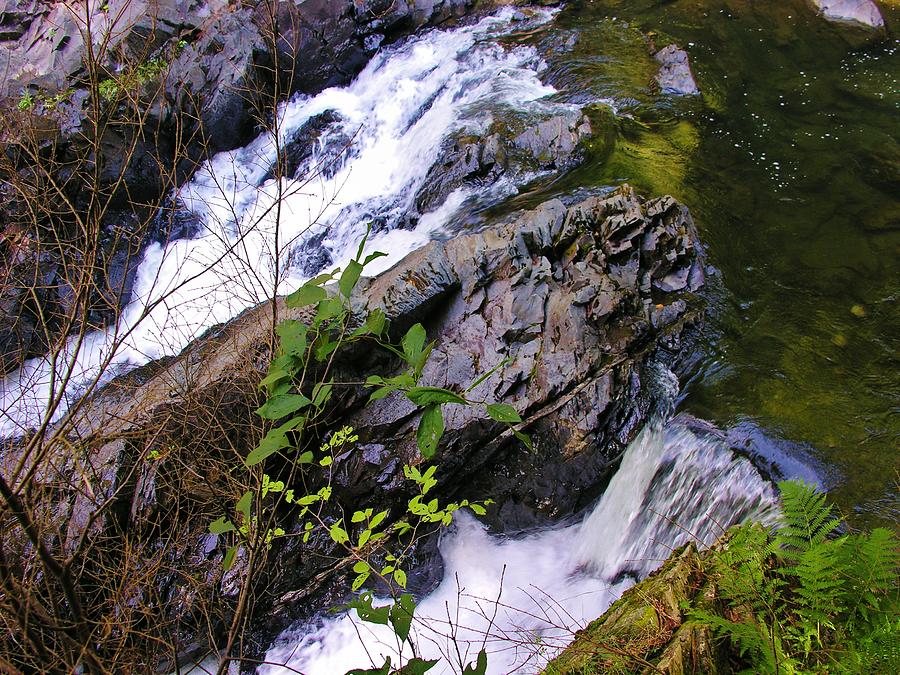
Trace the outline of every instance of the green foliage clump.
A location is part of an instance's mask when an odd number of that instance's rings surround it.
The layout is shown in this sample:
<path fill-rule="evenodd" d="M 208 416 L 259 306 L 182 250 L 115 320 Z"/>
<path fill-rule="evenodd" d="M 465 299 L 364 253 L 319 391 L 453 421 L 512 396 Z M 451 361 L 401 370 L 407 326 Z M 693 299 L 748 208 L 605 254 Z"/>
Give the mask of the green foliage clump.
<path fill-rule="evenodd" d="M 424 673 L 438 662 L 419 659 L 411 631 L 415 602 L 406 591 L 407 574 L 403 567 L 417 541 L 437 529 L 451 525 L 455 513 L 463 508 L 482 516 L 491 500 L 442 503 L 429 492 L 437 485 L 437 465 L 426 465 L 435 455 L 444 431 L 443 406 L 482 406 L 487 416 L 509 428 L 510 433 L 530 447 L 530 438 L 516 428 L 523 421 L 513 406 L 471 399 L 471 391 L 495 371 L 485 373 L 463 392 L 420 383 L 432 346 L 421 323 L 413 325 L 397 344 L 388 338 L 388 319 L 379 308 L 360 316 L 350 299 L 367 264 L 384 254 L 374 253 L 363 259 L 364 239 L 357 254 L 344 269 L 321 274 L 285 298 L 286 306 L 293 309 L 307 308 L 306 319 L 284 319 L 275 326 L 276 347 L 265 377 L 259 382 L 262 404 L 256 411 L 263 424 L 259 441 L 243 459 L 246 489 L 209 527 L 209 532 L 227 539 L 223 568 L 230 572 L 241 559 L 245 584 L 249 584 L 275 539 L 289 536 L 279 524 L 285 512 L 290 512 L 294 529 L 305 544 L 317 532 L 330 540 L 341 560 L 338 566 L 352 571 L 352 592 L 362 592 L 348 605 L 363 621 L 390 626 L 396 635 L 399 654 L 407 642 L 414 656 L 397 665 L 388 658 L 382 667 L 355 673 Z M 414 495 L 407 503 L 405 513 L 390 514 L 390 509 L 363 508 L 338 518 L 326 508 L 331 501 L 334 470 L 352 453 L 359 436 L 351 426 L 329 429 L 329 411 L 334 393 L 362 386 L 372 388 L 368 402 L 399 394 L 404 396 L 420 410 L 416 441 L 423 462 L 402 467 Z M 359 342 L 395 355 L 406 368 L 397 375 L 371 374 L 362 383 L 337 380 L 340 349 Z M 392 597 L 393 605 L 373 606 L 373 593 L 361 589 L 376 584 Z M 471 675 L 484 675 L 487 655 L 483 650 L 465 672 Z"/>
<path fill-rule="evenodd" d="M 773 534 L 757 524 L 735 527 L 724 551 L 712 558 L 720 596 L 728 603 L 724 617 L 698 609 L 691 614 L 730 640 L 752 673 L 827 673 L 900 672 L 900 605 L 898 591 L 898 541 L 891 531 L 880 527 L 867 534 L 836 535 L 841 525 L 824 495 L 811 486 L 799 481 L 780 482 L 783 516 Z"/>

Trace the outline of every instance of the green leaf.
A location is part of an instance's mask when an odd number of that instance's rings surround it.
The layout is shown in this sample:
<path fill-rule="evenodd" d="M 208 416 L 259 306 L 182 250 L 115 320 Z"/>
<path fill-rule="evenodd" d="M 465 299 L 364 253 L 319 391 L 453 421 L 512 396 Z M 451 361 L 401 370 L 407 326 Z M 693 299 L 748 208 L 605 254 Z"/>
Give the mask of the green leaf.
<path fill-rule="evenodd" d="M 371 520 L 369 527 L 374 530 L 384 519 L 387 516 L 388 512 L 387 510 L 384 510 L 375 515 Z"/>
<path fill-rule="evenodd" d="M 389 621 L 390 606 L 375 607 L 372 605 L 373 597 L 371 593 L 367 592 L 361 594 L 358 598 L 348 603 L 347 608 L 355 609 L 360 619 L 365 622 L 382 625 L 388 625 Z"/>
<path fill-rule="evenodd" d="M 398 389 L 396 386 L 384 386 L 377 389 L 370 395 L 369 399 L 369 403 L 382 399 L 386 397 Z"/>
<path fill-rule="evenodd" d="M 281 369 L 271 370 L 268 375 L 260 381 L 258 388 L 262 388 L 279 383 L 281 381 L 290 378 L 290 374 Z"/>
<path fill-rule="evenodd" d="M 287 296 L 285 301 L 288 308 L 298 308 L 314 304 L 326 298 L 327 294 L 323 288 L 308 281 L 296 291 Z"/>
<path fill-rule="evenodd" d="M 329 533 L 333 541 L 338 544 L 346 544 L 349 540 L 349 536 L 345 530 L 340 525 L 341 521 L 339 520 L 330 527 Z"/>
<path fill-rule="evenodd" d="M 415 379 L 407 373 L 405 373 L 392 377 L 384 379 L 385 384 L 403 388 L 408 387 L 414 387 L 416 383 Z"/>
<path fill-rule="evenodd" d="M 486 405 L 486 411 L 491 418 L 497 421 L 507 423 L 518 423 L 522 421 L 521 417 L 513 407 L 507 404 L 494 403 Z"/>
<path fill-rule="evenodd" d="M 355 330 L 351 335 L 357 337 L 362 335 L 371 334 L 378 336 L 382 335 L 386 327 L 387 320 L 382 310 L 376 307 L 366 318 L 364 324 Z"/>
<path fill-rule="evenodd" d="M 313 323 L 317 326 L 324 322 L 339 316 L 344 312 L 344 307 L 340 299 L 336 297 L 332 297 L 319 303 L 317 313 Z"/>
<path fill-rule="evenodd" d="M 472 503 L 467 506 L 477 515 L 482 516 L 486 515 L 486 511 L 483 506 L 475 503 Z"/>
<path fill-rule="evenodd" d="M 412 624 L 415 608 L 415 603 L 411 594 L 407 593 L 403 593 L 398 599 L 396 603 L 390 608 L 389 619 L 396 635 L 403 642 L 407 641 Z M 394 570 L 395 578 L 399 571 L 402 575 L 402 570 Z M 400 585 L 405 586 L 405 573 L 403 576 L 404 583 Z"/>
<path fill-rule="evenodd" d="M 281 348 L 284 353 L 299 356 L 305 352 L 307 345 L 307 335 L 308 329 L 305 323 L 295 320 L 288 319 L 280 322 L 275 330 L 277 334 L 281 339 Z"/>
<path fill-rule="evenodd" d="M 318 362 L 324 362 L 340 345 L 339 341 L 331 340 L 326 333 L 322 333 L 317 340 L 315 345 L 314 356 Z"/>
<path fill-rule="evenodd" d="M 444 431 L 444 423 L 439 403 L 425 407 L 423 412 L 420 421 L 417 433 L 417 442 L 419 450 L 424 458 L 428 459 L 434 456 L 441 437 Z"/>
<path fill-rule="evenodd" d="M 515 437 L 523 443 L 529 451 L 533 451 L 533 443 L 530 435 L 524 433 L 519 431 L 514 431 Z"/>
<path fill-rule="evenodd" d="M 221 535 L 235 530 L 236 529 L 234 524 L 223 516 L 209 524 L 209 532 L 215 535 Z"/>
<path fill-rule="evenodd" d="M 239 545 L 235 545 L 227 549 L 223 561 L 223 568 L 226 572 L 231 570 L 234 564 Z"/>
<path fill-rule="evenodd" d="M 245 520 L 249 520 L 251 511 L 252 499 L 252 492 L 248 489 L 238 501 L 235 508 L 240 513 L 245 517 Z"/>
<path fill-rule="evenodd" d="M 339 290 L 343 296 L 349 298 L 358 281 L 363 270 L 363 266 L 356 260 L 351 260 L 344 270 L 339 281 Z"/>
<path fill-rule="evenodd" d="M 296 460 L 298 464 L 308 464 L 313 463 L 314 459 L 313 451 L 306 451 L 298 456 L 297 460 Z"/>
<path fill-rule="evenodd" d="M 423 353 L 427 335 L 424 328 L 420 323 L 416 323 L 407 332 L 401 340 L 401 345 L 407 361 L 412 367 L 416 368 Z"/>
<path fill-rule="evenodd" d="M 426 660 L 419 657 L 413 657 L 397 672 L 397 675 L 423 675 L 433 668 L 438 662 L 438 660 Z"/>
<path fill-rule="evenodd" d="M 367 256 L 363 263 L 363 267 L 369 264 L 375 260 L 382 257 L 386 257 L 388 254 L 384 252 L 376 251 Z"/>
<path fill-rule="evenodd" d="M 404 588 L 406 587 L 407 579 L 406 574 L 403 570 L 398 568 L 394 570 L 393 575 L 394 581 L 400 586 Z"/>
<path fill-rule="evenodd" d="M 379 668 L 365 669 L 355 669 L 347 672 L 346 675 L 390 675 L 391 671 L 391 659 L 388 655 L 383 666 Z"/>
<path fill-rule="evenodd" d="M 486 675 L 487 667 L 487 655 L 485 649 L 483 649 L 479 652 L 475 665 L 470 664 L 466 666 L 463 672 L 463 675 Z"/>
<path fill-rule="evenodd" d="M 370 566 L 368 562 L 360 560 L 355 563 L 353 567 L 353 571 L 360 574 L 366 572 L 370 570 Z"/>
<path fill-rule="evenodd" d="M 278 420 L 307 406 L 311 403 L 310 399 L 301 394 L 285 394 L 270 398 L 267 402 L 256 411 L 258 415 L 266 419 L 274 420 Z"/>
<path fill-rule="evenodd" d="M 267 434 L 254 449 L 250 452 L 245 460 L 246 466 L 252 466 L 262 461 L 272 454 L 285 447 L 289 444 L 284 430 L 279 428 L 270 430 Z"/>
<path fill-rule="evenodd" d="M 333 388 L 333 384 L 330 382 L 321 382 L 316 385 L 313 390 L 313 405 L 317 408 L 319 408 L 329 400 L 331 396 Z"/>
<path fill-rule="evenodd" d="M 415 387 L 406 393 L 407 397 L 415 404 L 421 406 L 439 403 L 455 403 L 464 405 L 468 403 L 465 399 L 458 394 L 452 391 L 442 388 L 425 386 L 423 387 Z"/>
<path fill-rule="evenodd" d="M 362 573 L 358 574 L 352 583 L 351 587 L 352 591 L 357 591 L 365 582 L 370 576 L 370 572 L 367 571 Z"/>
<path fill-rule="evenodd" d="M 306 282 L 305 286 L 321 286 L 326 283 L 332 280 L 336 274 L 337 270 L 327 273 L 322 273 L 311 279 Z"/>

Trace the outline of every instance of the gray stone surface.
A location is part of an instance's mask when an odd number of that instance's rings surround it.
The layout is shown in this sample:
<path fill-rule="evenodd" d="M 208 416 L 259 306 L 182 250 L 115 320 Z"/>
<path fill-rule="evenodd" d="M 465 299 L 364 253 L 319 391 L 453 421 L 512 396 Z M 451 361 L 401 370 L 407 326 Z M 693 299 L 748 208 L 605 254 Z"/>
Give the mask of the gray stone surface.
<path fill-rule="evenodd" d="M 660 69 L 656 77 L 657 82 L 664 93 L 679 95 L 694 95 L 699 93 L 699 89 L 696 84 L 691 70 L 687 53 L 672 43 L 656 53 L 654 58 L 661 64 Z"/>
<path fill-rule="evenodd" d="M 475 408 L 445 407 L 446 430 L 437 454 L 440 495 L 496 500 L 486 522 L 506 530 L 545 523 L 576 512 L 597 497 L 623 448 L 633 437 L 653 402 L 642 375 L 644 362 L 660 343 L 676 345 L 685 323 L 697 315 L 703 258 L 689 212 L 669 196 L 644 202 L 626 186 L 609 195 L 592 197 L 568 208 L 557 199 L 511 217 L 505 223 L 424 246 L 375 279 L 364 281 L 352 302 L 359 307 L 384 309 L 396 337 L 420 320 L 435 346 L 420 383 L 462 389 L 497 365 L 497 370 L 469 393 L 470 398 L 511 404 L 523 417 L 522 429 L 532 435 L 535 450 L 529 453 L 506 429 Z M 59 541 L 66 549 L 101 538 L 108 543 L 127 532 L 150 547 L 164 522 L 169 571 L 189 566 L 193 582 L 185 584 L 177 573 L 163 571 L 157 579 L 159 612 L 175 612 L 184 620 L 184 645 L 204 640 L 205 632 L 190 633 L 190 608 L 217 608 L 234 593 L 234 575 L 221 575 L 222 547 L 209 545 L 206 526 L 222 509 L 218 491 L 229 490 L 229 468 L 255 445 L 259 431 L 254 409 L 259 405 L 257 385 L 268 363 L 272 307 L 264 303 L 192 343 L 179 355 L 113 380 L 69 420 L 71 446 L 37 475 L 68 489 L 48 491 L 51 511 L 59 515 Z M 392 509 L 409 499 L 401 472 L 404 463 L 421 463 L 416 444 L 417 412 L 406 397 L 394 395 L 367 406 L 367 388 L 341 386 L 332 403 L 329 426 L 353 425 L 360 437 L 359 446 L 337 458 L 331 470 L 334 495 L 322 515 L 328 520 L 360 505 Z M 334 544 L 325 536 L 303 544 L 299 537 L 278 541 L 272 588 L 292 591 L 266 610 L 266 641 L 308 604 L 294 602 L 319 591 L 335 569 L 329 560 Z M 362 381 L 367 374 L 400 370 L 389 356 L 368 348 L 341 355 L 339 380 Z M 280 318 L 304 318 L 306 310 L 290 310 L 280 302 Z M 109 499 L 117 505 L 100 519 L 93 515 Z M 311 491 L 324 478 L 313 471 L 305 478 Z M 281 475 L 276 457 L 265 468 L 272 475 Z"/>
<path fill-rule="evenodd" d="M 884 26 L 884 19 L 876 3 L 871 0 L 810 0 L 818 8 L 826 19 L 840 21 L 851 21 L 872 28 L 880 28 Z"/>

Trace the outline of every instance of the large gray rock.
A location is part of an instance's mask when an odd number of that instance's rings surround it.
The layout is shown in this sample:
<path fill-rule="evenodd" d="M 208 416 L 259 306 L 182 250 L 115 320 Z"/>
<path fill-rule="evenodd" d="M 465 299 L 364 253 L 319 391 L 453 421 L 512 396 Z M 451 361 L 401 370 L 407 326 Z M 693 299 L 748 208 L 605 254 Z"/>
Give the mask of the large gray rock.
<path fill-rule="evenodd" d="M 812 0 L 813 4 L 819 9 L 824 17 L 830 20 L 843 21 L 851 21 L 872 28 L 880 28 L 884 26 L 884 19 L 876 3 L 871 0 Z"/>
<path fill-rule="evenodd" d="M 488 134 L 483 136 L 460 135 L 448 141 L 438 159 L 430 168 L 416 196 L 415 203 L 420 213 L 424 213 L 440 205 L 451 192 L 467 185 L 491 184 L 504 174 L 514 178 L 537 171 L 550 171 L 563 172 L 577 165 L 583 158 L 583 144 L 593 133 L 588 117 L 575 109 L 541 119 L 512 119 L 494 123 Z"/>
<path fill-rule="evenodd" d="M 687 53 L 676 45 L 670 44 L 655 54 L 655 58 L 661 65 L 656 80 L 663 92 L 678 95 L 694 95 L 700 93 L 691 70 Z"/>
<path fill-rule="evenodd" d="M 651 404 L 641 365 L 661 344 L 676 350 L 683 327 L 698 311 L 693 293 L 703 284 L 702 258 L 689 212 L 669 196 L 644 202 L 627 187 L 607 196 L 590 198 L 568 208 L 556 200 L 510 218 L 507 223 L 423 247 L 380 276 L 363 284 L 354 302 L 361 308 L 383 308 L 399 335 L 413 322 L 422 321 L 435 345 L 421 383 L 461 389 L 497 365 L 498 369 L 471 392 L 471 398 L 508 403 L 519 411 L 536 447 L 529 453 L 504 428 L 473 409 L 449 406 L 445 410 L 446 430 L 436 458 L 440 465 L 438 494 L 496 500 L 487 522 L 505 530 L 547 522 L 578 511 L 597 496 L 626 444 L 632 439 Z M 191 566 L 193 582 L 186 586 L 175 573 L 160 576 L 157 612 L 190 613 L 192 607 L 218 607 L 231 596 L 233 583 L 220 572 L 222 549 L 208 544 L 205 525 L 221 511 L 220 491 L 228 491 L 230 467 L 257 442 L 257 384 L 268 360 L 272 307 L 264 303 L 194 342 L 180 355 L 113 381 L 67 422 L 71 444 L 64 456 L 48 458 L 47 475 L 55 487 L 53 512 L 59 514 L 59 542 L 69 551 L 80 542 L 128 535 L 154 547 L 155 524 L 165 523 L 168 569 Z M 360 387 L 340 387 L 328 425 L 352 424 L 361 438 L 356 448 L 338 458 L 332 470 L 334 493 L 326 518 L 362 505 L 389 508 L 394 518 L 408 499 L 401 465 L 421 462 L 416 443 L 417 412 L 404 396 L 392 396 L 366 407 L 368 391 Z M 292 620 L 309 605 L 295 602 L 315 592 L 334 571 L 329 542 L 288 538 L 278 554 L 279 579 L 266 582 L 286 593 L 269 616 L 269 627 Z M 343 354 L 340 378 L 359 382 L 366 374 L 397 369 L 387 356 L 368 351 Z M 103 519 L 90 516 L 110 499 L 118 506 Z M 279 306 L 280 318 L 305 318 L 304 311 Z M 306 478 L 309 488 L 324 478 L 313 471 Z M 282 470 L 272 461 L 266 471 L 275 476 Z"/>

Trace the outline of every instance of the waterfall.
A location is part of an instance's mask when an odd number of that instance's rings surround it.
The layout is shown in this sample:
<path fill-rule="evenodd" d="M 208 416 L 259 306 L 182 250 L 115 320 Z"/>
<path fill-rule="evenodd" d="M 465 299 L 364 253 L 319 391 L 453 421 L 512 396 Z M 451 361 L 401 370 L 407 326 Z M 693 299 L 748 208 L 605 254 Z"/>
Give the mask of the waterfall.
<path fill-rule="evenodd" d="M 511 110 L 521 113 L 559 111 L 568 106 L 547 99 L 556 90 L 542 83 L 539 76 L 545 65 L 533 47 L 500 45 L 501 37 L 551 20 L 553 11 L 538 11 L 527 16 L 508 8 L 477 23 L 448 30 L 433 30 L 381 50 L 349 86 L 328 89 L 315 96 L 298 96 L 280 108 L 280 145 L 285 146 L 310 129 L 308 148 L 299 148 L 297 172 L 278 181 L 271 176 L 277 147 L 271 134 L 262 134 L 246 147 L 216 155 L 174 197 L 199 223 L 193 236 L 148 246 L 137 272 L 132 298 L 115 327 L 89 334 L 81 345 L 71 340 L 64 355 L 77 363 L 66 396 L 73 401 L 95 377 L 108 378 L 162 356 L 176 354 L 203 331 L 269 298 L 277 280 L 279 293 L 287 293 L 324 267 L 338 266 L 350 258 L 370 225 L 374 231 L 367 249 L 389 253 L 366 271 L 371 275 L 391 266 L 413 249 L 444 233 L 444 227 L 465 199 L 516 192 L 510 182 L 456 190 L 433 213 L 415 213 L 415 196 L 446 140 L 459 131 L 483 133 L 499 113 Z M 0 382 L 0 436 L 18 435 L 39 422 L 46 408 L 53 375 L 50 358 L 36 358 Z M 277 224 L 273 205 L 281 204 Z M 65 402 L 55 416 L 66 413 Z"/>
<path fill-rule="evenodd" d="M 445 576 L 437 588 L 419 602 L 413 632 L 422 657 L 442 660 L 432 672 L 459 672 L 457 652 L 472 662 L 483 645 L 488 653 L 489 673 L 536 673 L 572 639 L 573 633 L 601 614 L 623 591 L 661 565 L 673 549 L 691 540 L 708 546 L 729 526 L 750 519 L 767 521 L 775 514 L 775 492 L 746 458 L 736 455 L 714 430 L 689 417 L 677 417 L 666 425 L 650 422 L 627 448 L 620 466 L 600 500 L 582 522 L 511 538 L 491 534 L 471 516 L 461 515 L 440 544 Z M 385 656 L 398 657 L 396 638 L 388 628 L 362 623 L 353 613 L 289 629 L 276 640 L 259 672 L 270 675 L 299 671 L 309 675 L 329 675 L 382 664 Z"/>

